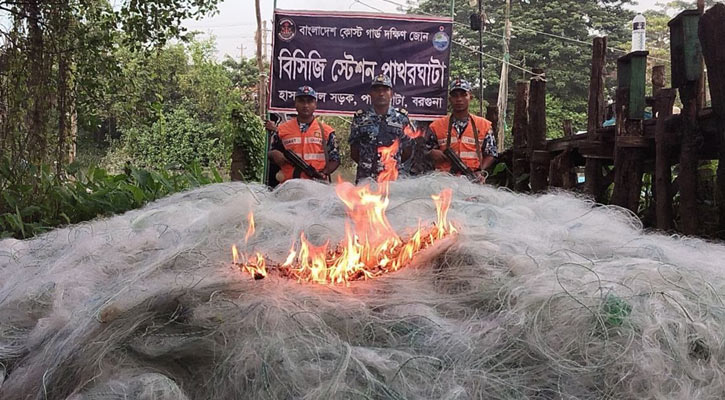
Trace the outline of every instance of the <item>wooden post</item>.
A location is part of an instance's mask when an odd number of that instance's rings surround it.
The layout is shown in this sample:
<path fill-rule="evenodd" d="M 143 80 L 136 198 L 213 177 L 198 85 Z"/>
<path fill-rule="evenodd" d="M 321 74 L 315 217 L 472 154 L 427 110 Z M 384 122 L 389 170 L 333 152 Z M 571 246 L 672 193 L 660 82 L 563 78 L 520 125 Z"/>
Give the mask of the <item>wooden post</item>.
<path fill-rule="evenodd" d="M 664 88 L 666 83 L 665 66 L 663 65 L 657 65 L 653 67 L 652 74 L 652 89 L 653 87 L 652 96 L 656 97 L 660 90 Z"/>
<path fill-rule="evenodd" d="M 549 185 L 552 187 L 559 187 L 567 189 L 571 189 L 575 187 L 576 183 L 576 175 L 573 169 L 571 154 L 571 150 L 566 150 L 553 158 L 550 163 L 549 172 Z M 562 125 L 564 137 L 569 137 L 573 136 L 572 120 L 566 119 L 568 120 L 563 120 Z"/>
<path fill-rule="evenodd" d="M 707 96 L 706 95 L 706 77 L 704 73 L 704 64 L 701 66 L 702 72 L 698 80 L 697 107 L 698 112 L 705 108 Z M 700 14 L 704 14 L 705 6 L 705 0 L 697 0 L 697 9 Z"/>
<path fill-rule="evenodd" d="M 570 137 L 574 135 L 573 131 L 572 120 L 568 119 L 564 119 L 562 125 L 564 137 Z"/>
<path fill-rule="evenodd" d="M 489 99 L 485 117 L 487 120 L 491 122 L 493 132 L 497 132 L 499 121 L 499 114 L 497 106 L 497 99 Z"/>
<path fill-rule="evenodd" d="M 527 191 L 529 180 L 524 177 L 529 171 L 529 160 L 527 156 L 528 112 L 529 82 L 523 81 L 518 81 L 516 87 L 516 91 L 514 117 L 512 133 L 513 135 L 513 162 L 514 190 L 518 192 Z"/>
<path fill-rule="evenodd" d="M 698 32 L 700 12 L 696 10 L 685 10 L 668 23 L 670 30 L 672 79 L 674 87 L 679 88 L 680 98 L 683 104 L 682 121 L 683 129 L 680 158 L 680 171 L 678 177 L 678 186 L 680 190 L 680 202 L 679 206 L 680 224 L 680 230 L 684 233 L 690 235 L 696 234 L 698 226 L 697 197 L 698 138 L 697 117 L 702 71 L 702 57 Z"/>
<path fill-rule="evenodd" d="M 666 119 L 671 115 L 676 95 L 675 89 L 659 89 L 655 99 L 656 126 L 655 131 L 656 150 L 655 169 L 655 191 L 656 227 L 661 230 L 668 231 L 673 228 L 672 189 L 672 182 L 670 158 L 670 149 L 671 143 L 668 142 L 668 137 L 665 124 Z"/>
<path fill-rule="evenodd" d="M 606 56 L 607 41 L 607 37 L 599 37 L 594 39 L 593 43 L 592 64 L 589 93 L 588 106 L 587 139 L 591 142 L 599 142 L 599 137 L 596 130 L 603 125 L 604 119 L 605 104 L 604 99 L 604 72 Z M 585 192 L 592 197 L 596 202 L 603 203 L 605 195 L 604 178 L 602 169 L 603 165 L 601 159 L 591 158 L 587 158 L 585 166 Z"/>
<path fill-rule="evenodd" d="M 698 36 L 700 41 L 705 62 L 708 67 L 708 78 L 713 111 L 717 114 L 721 121 L 725 121 L 725 67 L 725 48 L 722 42 L 725 37 L 725 4 L 719 3 L 711 8 L 703 15 L 699 24 L 699 29 Z"/>
<path fill-rule="evenodd" d="M 698 34 L 705 62 L 708 67 L 708 78 L 713 111 L 718 117 L 722 128 L 725 123 L 725 68 L 725 47 L 721 44 L 725 34 L 725 4 L 719 3 L 709 9 L 702 17 L 700 21 Z M 720 137 L 721 142 L 717 175 L 717 201 L 719 217 L 719 232 L 725 232 L 725 129 L 721 128 Z"/>
<path fill-rule="evenodd" d="M 643 123 L 645 104 L 645 89 L 647 52 L 636 51 L 619 58 L 617 62 L 617 71 L 618 85 L 616 103 L 615 166 L 615 184 L 612 196 L 612 203 L 629 209 L 635 213 L 638 212 L 642 183 L 644 151 L 649 145 L 644 137 Z"/>
<path fill-rule="evenodd" d="M 550 159 L 546 147 L 546 83 L 543 69 L 534 69 L 532 70 L 536 75 L 531 80 L 530 84 L 529 103 L 529 123 L 528 136 L 527 140 L 531 165 L 530 179 L 532 191 L 536 192 L 545 190 L 548 184 L 549 166 Z"/>
<path fill-rule="evenodd" d="M 630 95 L 629 88 L 619 88 L 617 92 L 616 106 L 617 116 L 614 169 L 615 175 L 611 203 L 627 208 L 637 214 L 639 206 L 643 171 L 642 162 L 643 158 L 642 147 L 647 145 L 644 141 L 642 120 L 628 119 L 630 102 L 628 98 Z"/>

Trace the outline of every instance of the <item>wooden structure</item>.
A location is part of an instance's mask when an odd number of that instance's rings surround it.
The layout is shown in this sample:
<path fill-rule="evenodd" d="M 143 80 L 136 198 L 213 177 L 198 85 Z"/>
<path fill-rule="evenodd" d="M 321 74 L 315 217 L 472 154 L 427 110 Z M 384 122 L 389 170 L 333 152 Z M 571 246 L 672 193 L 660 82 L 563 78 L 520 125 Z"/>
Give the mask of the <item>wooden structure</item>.
<path fill-rule="evenodd" d="M 571 125 L 564 124 L 565 136 L 559 139 L 546 140 L 545 90 L 547 86 L 541 69 L 531 81 L 517 83 L 513 131 L 514 145 L 510 155 L 513 177 L 510 186 L 517 191 L 529 189 L 536 193 L 552 187 L 582 190 L 600 203 L 609 202 L 642 214 L 641 194 L 643 173 L 651 173 L 654 193 L 651 209 L 652 223 L 661 230 L 677 229 L 686 234 L 698 234 L 697 192 L 698 166 L 701 160 L 720 160 L 717 176 L 720 230 L 725 233 L 725 141 L 723 129 L 725 125 L 725 46 L 719 43 L 725 35 L 725 4 L 717 4 L 705 13 L 700 10 L 685 11 L 670 21 L 672 88 L 665 88 L 665 66 L 655 66 L 652 72 L 652 95 L 645 96 L 648 52 L 634 52 L 621 57 L 617 62 L 616 122 L 614 126 L 603 127 L 605 109 L 603 92 L 606 38 L 595 38 L 593 46 L 587 133 L 571 135 Z M 704 68 L 707 64 L 712 107 L 704 108 Z M 672 110 L 677 93 L 684 107 L 681 114 L 673 115 Z M 574 172 L 584 170 L 585 181 L 580 185 Z M 677 177 L 673 183 L 672 169 L 677 166 Z M 651 108 L 652 118 L 646 118 L 645 111 Z M 672 207 L 676 196 L 680 199 L 677 208 Z M 607 196 L 612 182 L 611 196 Z M 679 222 L 675 226 L 675 214 Z"/>

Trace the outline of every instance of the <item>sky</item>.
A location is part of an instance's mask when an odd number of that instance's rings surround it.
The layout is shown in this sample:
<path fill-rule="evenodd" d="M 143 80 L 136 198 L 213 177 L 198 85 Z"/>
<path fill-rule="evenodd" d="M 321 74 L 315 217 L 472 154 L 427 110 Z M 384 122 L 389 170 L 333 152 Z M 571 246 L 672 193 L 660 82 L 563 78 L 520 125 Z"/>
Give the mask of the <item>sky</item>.
<path fill-rule="evenodd" d="M 216 37 L 218 58 L 223 59 L 227 54 L 238 60 L 242 54 L 246 59 L 255 56 L 256 46 L 254 39 L 256 28 L 256 18 L 254 0 L 225 0 L 220 3 L 219 12 L 215 15 L 198 21 L 192 20 L 185 21 L 184 26 L 193 31 L 199 31 L 205 36 L 212 35 Z M 381 10 L 387 13 L 403 13 L 395 3 L 406 4 L 414 0 L 277 0 L 277 8 L 290 10 L 294 9 L 336 11 L 354 11 L 377 12 L 375 9 Z M 260 0 L 262 15 L 262 19 L 267 21 L 268 29 L 271 29 L 271 21 L 273 13 L 274 0 Z M 654 8 L 656 3 L 665 0 L 640 0 L 638 6 L 634 7 L 635 11 L 642 11 Z M 268 32 L 268 53 L 271 53 L 271 37 Z"/>

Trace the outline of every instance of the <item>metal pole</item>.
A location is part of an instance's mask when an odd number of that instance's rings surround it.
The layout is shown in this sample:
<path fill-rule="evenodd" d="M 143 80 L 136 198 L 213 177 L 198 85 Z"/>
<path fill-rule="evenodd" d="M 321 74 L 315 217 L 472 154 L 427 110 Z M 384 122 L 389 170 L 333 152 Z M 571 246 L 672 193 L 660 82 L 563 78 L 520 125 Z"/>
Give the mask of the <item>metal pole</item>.
<path fill-rule="evenodd" d="M 452 25 L 451 37 L 450 50 L 452 56 L 454 43 L 453 42 L 454 26 L 453 28 L 455 21 L 455 0 L 450 0 L 450 8 L 451 18 L 454 23 Z"/>
<path fill-rule="evenodd" d="M 265 93 L 266 89 L 263 69 L 264 65 L 262 57 L 262 35 L 264 34 L 261 15 L 261 9 L 260 0 L 255 0 L 255 6 L 257 27 L 256 42 L 256 55 L 259 74 L 258 88 L 259 114 L 260 118 L 263 122 L 267 119 L 266 110 L 266 104 Z M 265 153 L 263 159 L 263 165 L 262 184 L 268 184 L 268 179 L 267 173 L 268 169 L 268 159 L 267 161 L 269 146 L 269 132 L 265 131 Z"/>
<path fill-rule="evenodd" d="M 479 55 L 479 78 L 480 92 L 479 94 L 480 98 L 479 115 L 482 116 L 484 115 L 484 94 L 483 71 L 483 57 L 482 40 L 483 36 L 484 22 L 482 17 L 483 15 L 482 0 L 478 0 L 478 9 L 479 17 L 481 20 L 479 32 Z"/>

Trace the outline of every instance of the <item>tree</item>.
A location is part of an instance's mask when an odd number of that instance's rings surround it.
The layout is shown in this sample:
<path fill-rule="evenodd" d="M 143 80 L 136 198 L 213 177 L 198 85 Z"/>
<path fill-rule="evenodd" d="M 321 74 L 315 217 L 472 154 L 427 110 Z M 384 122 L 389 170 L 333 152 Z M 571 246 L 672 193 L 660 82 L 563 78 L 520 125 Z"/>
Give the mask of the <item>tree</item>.
<path fill-rule="evenodd" d="M 629 41 L 629 23 L 635 14 L 623 7 L 634 2 L 630 0 L 617 1 L 611 0 L 557 0 L 551 1 L 532 0 L 528 1 L 511 1 L 511 16 L 513 31 L 510 48 L 510 62 L 529 70 L 539 66 L 546 70 L 547 91 L 561 101 L 564 112 L 585 113 L 589 80 L 592 37 L 606 34 L 611 47 L 621 46 Z M 478 33 L 468 29 L 469 17 L 474 11 L 468 1 L 458 0 L 455 5 L 455 21 L 461 24 L 455 26 L 453 39 L 463 45 L 453 44 L 451 67 L 451 76 L 461 76 L 479 84 L 477 56 L 470 48 L 478 48 Z M 502 2 L 484 1 L 484 9 L 488 15 L 483 44 L 484 60 L 487 66 L 484 70 L 484 78 L 489 85 L 485 91 L 485 98 L 495 98 L 498 90 L 502 38 L 504 26 L 504 8 Z M 450 11 L 448 3 L 428 0 L 410 12 L 448 15 Z M 522 79 L 522 71 L 514 69 L 511 73 L 509 87 L 515 87 L 515 79 Z M 610 52 L 612 64 L 618 54 Z"/>
<path fill-rule="evenodd" d="M 0 34 L 4 39 L 0 52 L 8 69 L 0 77 L 3 111 L 0 151 L 11 158 L 13 166 L 20 162 L 40 163 L 54 161 L 59 168 L 72 158 L 76 109 L 87 106 L 110 86 L 117 69 L 113 55 L 121 40 L 133 49 L 152 49 L 175 37 L 185 39 L 185 32 L 180 23 L 187 18 L 198 18 L 214 10 L 219 0 L 127 0 L 115 11 L 107 0 L 61 0 L 50 2 L 39 0 L 12 1 L 0 0 L 0 9 L 11 17 L 11 27 L 6 31 L 0 29 Z"/>

